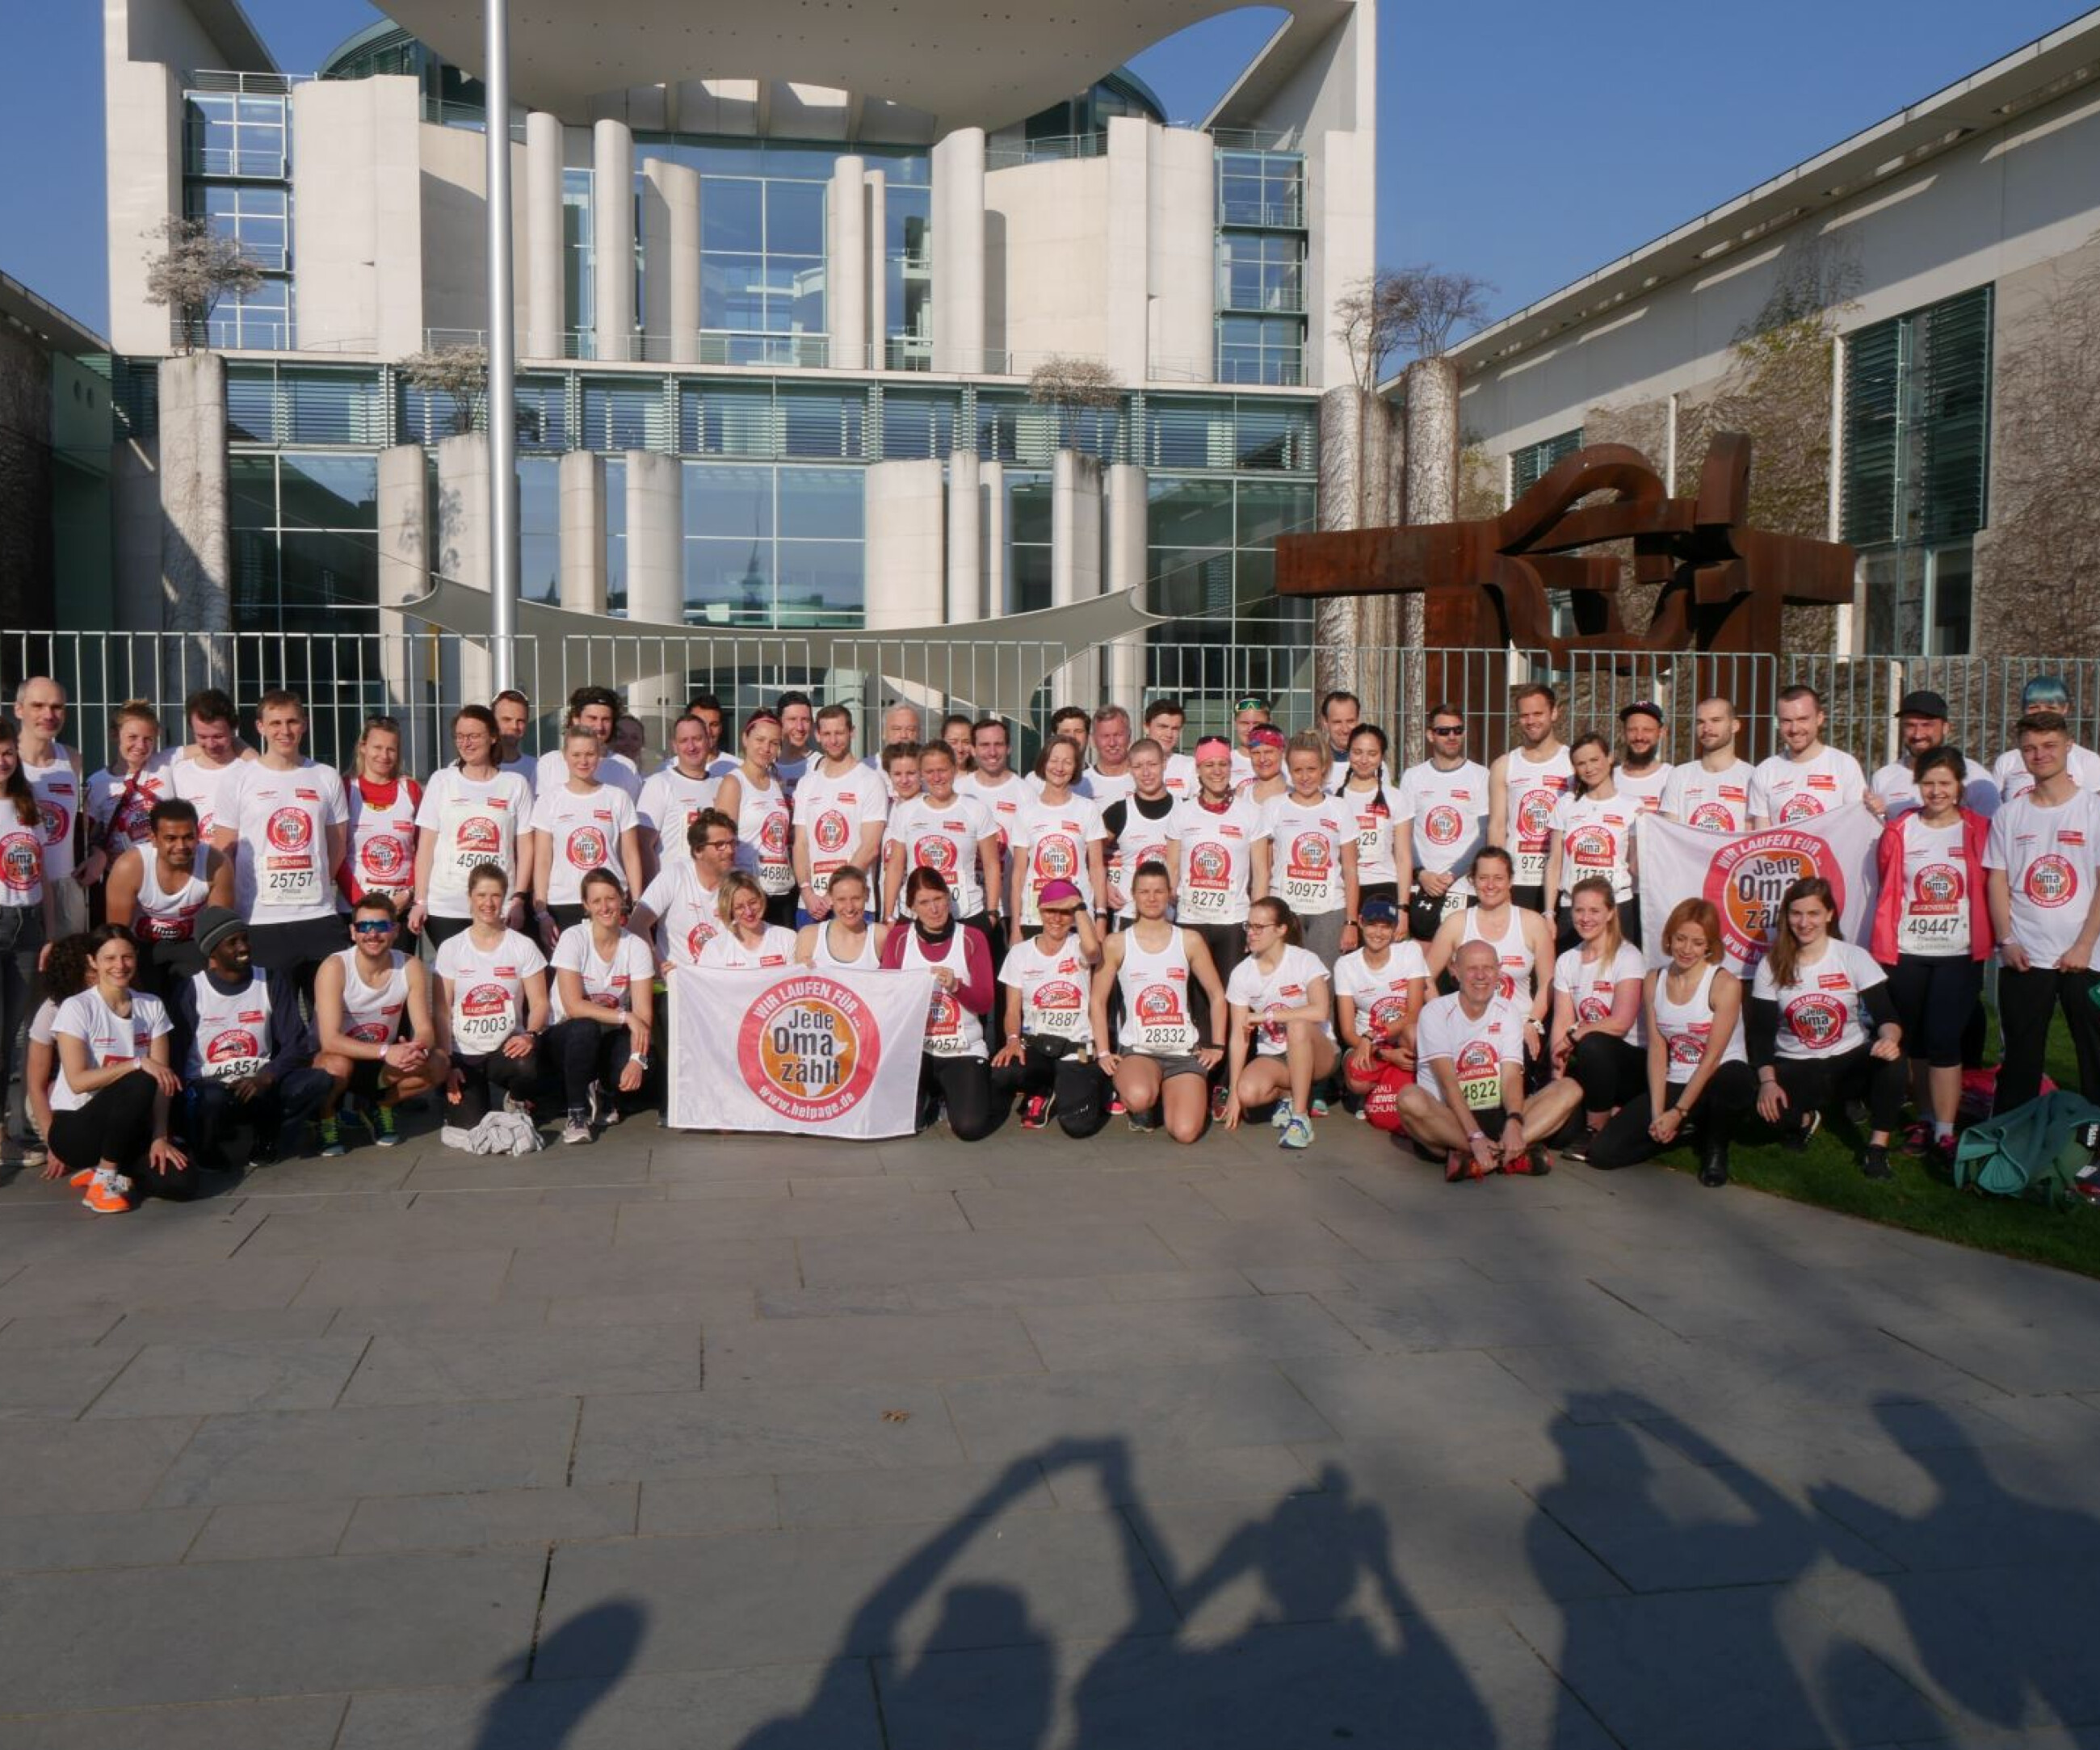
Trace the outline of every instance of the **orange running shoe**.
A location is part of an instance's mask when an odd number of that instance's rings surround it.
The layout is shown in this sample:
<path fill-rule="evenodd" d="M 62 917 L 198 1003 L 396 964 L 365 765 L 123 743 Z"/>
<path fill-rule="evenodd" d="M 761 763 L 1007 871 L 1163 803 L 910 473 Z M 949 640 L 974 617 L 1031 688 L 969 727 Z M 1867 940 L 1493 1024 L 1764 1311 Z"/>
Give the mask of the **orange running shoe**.
<path fill-rule="evenodd" d="M 85 1206 L 96 1214 L 129 1213 L 131 1206 L 124 1193 L 116 1188 L 116 1184 L 125 1182 L 98 1179 L 90 1183 L 82 1199 Z"/>
<path fill-rule="evenodd" d="M 68 1179 L 69 1185 L 75 1189 L 84 1189 L 93 1182 L 96 1175 L 96 1169 L 84 1169 L 73 1174 Z"/>

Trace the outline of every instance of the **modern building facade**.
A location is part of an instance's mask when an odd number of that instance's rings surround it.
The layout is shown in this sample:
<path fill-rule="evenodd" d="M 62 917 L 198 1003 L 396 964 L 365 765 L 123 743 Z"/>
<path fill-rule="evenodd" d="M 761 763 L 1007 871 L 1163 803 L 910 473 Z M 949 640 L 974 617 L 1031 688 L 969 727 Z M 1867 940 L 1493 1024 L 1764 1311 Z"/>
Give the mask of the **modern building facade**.
<path fill-rule="evenodd" d="M 1105 0 L 1024 20 L 925 0 L 883 9 L 745 8 L 704 20 L 668 0 L 611 0 L 591 8 L 514 8 L 511 135 L 523 593 L 591 613 L 710 628 L 970 625 L 1145 582 L 1181 636 L 1220 643 L 1295 635 L 1303 615 L 1275 602 L 1270 549 L 1277 533 L 1317 523 L 1318 396 L 1350 379 L 1330 313 L 1336 296 L 1373 271 L 1374 0 L 1304 0 L 1201 125 L 1176 124 L 1123 62 L 1217 6 Z M 278 68 L 233 0 L 105 0 L 112 331 L 147 447 L 118 493 L 176 504 L 161 540 L 119 543 L 120 598 L 183 629 L 294 632 L 369 628 L 431 568 L 476 583 L 487 575 L 481 399 L 413 387 L 416 356 L 480 342 L 486 319 L 479 5 L 405 0 L 307 78 Z M 150 231 L 170 213 L 205 218 L 264 269 L 259 288 L 218 303 L 197 337 L 146 298 Z M 1111 405 L 1065 408 L 1030 399 L 1030 374 L 1053 358 L 1100 361 L 1114 377 Z M 205 369 L 173 355 L 200 337 L 225 361 Z M 178 534 L 203 580 L 169 559 Z"/>
<path fill-rule="evenodd" d="M 2100 424 L 2100 15 L 2094 11 L 1483 330 L 1452 350 L 1461 375 L 1462 430 L 1506 502 L 1583 441 L 1634 440 L 1676 475 L 1699 459 L 1679 438 L 1754 375 L 1757 340 L 1787 327 L 1827 349 L 1813 463 L 1824 491 L 1821 529 L 1859 551 L 1854 608 L 1838 616 L 1838 653 L 1931 655 L 2063 650 L 2029 610 L 2036 593 L 2084 588 L 2089 618 L 2100 617 L 2100 592 L 2083 582 L 2100 563 L 2094 518 L 2037 522 L 2051 495 L 2089 492 L 2075 457 L 2100 458 L 2076 434 Z"/>

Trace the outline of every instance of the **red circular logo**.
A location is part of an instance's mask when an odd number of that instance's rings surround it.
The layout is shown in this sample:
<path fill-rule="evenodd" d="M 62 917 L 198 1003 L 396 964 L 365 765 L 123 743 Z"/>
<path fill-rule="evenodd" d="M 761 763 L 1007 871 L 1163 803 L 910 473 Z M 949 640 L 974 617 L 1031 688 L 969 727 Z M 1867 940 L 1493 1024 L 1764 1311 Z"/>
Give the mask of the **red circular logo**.
<path fill-rule="evenodd" d="M 1078 985 L 1065 980 L 1054 980 L 1039 985 L 1034 995 L 1034 1006 L 1041 1010 L 1077 1012 L 1084 1007 L 1085 996 Z"/>
<path fill-rule="evenodd" d="M 1501 1059 L 1496 1047 L 1486 1039 L 1475 1039 L 1462 1045 L 1454 1058 L 1454 1070 L 1461 1082 L 1485 1076 L 1498 1070 Z"/>
<path fill-rule="evenodd" d="M 1180 991 L 1170 985 L 1155 985 L 1145 987 L 1140 994 L 1136 1004 L 1136 1013 L 1140 1024 L 1149 1025 L 1175 1021 L 1180 1018 L 1182 1007 Z"/>
<path fill-rule="evenodd" d="M 2023 878 L 2023 889 L 2028 900 L 2037 906 L 2052 909 L 2065 905 L 2076 895 L 2079 885 L 2076 868 L 2067 858 L 2052 852 L 2039 857 L 2028 866 Z"/>
<path fill-rule="evenodd" d="M 839 852 L 847 845 L 850 835 L 849 822 L 844 814 L 836 810 L 827 810 L 818 816 L 812 829 L 812 842 L 818 850 L 828 853 Z"/>
<path fill-rule="evenodd" d="M 42 830 L 46 844 L 57 844 L 67 837 L 71 827 L 71 817 L 69 809 L 51 802 L 39 800 L 38 806 Z"/>
<path fill-rule="evenodd" d="M 354 1024 L 346 1029 L 349 1037 L 368 1043 L 385 1043 L 390 1039 L 391 1029 L 383 1022 L 364 1021 Z"/>
<path fill-rule="evenodd" d="M 1035 849 L 1033 860 L 1036 872 L 1045 880 L 1072 878 L 1079 865 L 1078 850 L 1074 840 L 1061 835 L 1052 835 L 1039 841 Z"/>
<path fill-rule="evenodd" d="M 1578 1022 L 1586 1024 L 1599 1022 L 1607 1018 L 1612 1011 L 1610 1000 L 1600 993 L 1600 987 L 1594 987 L 1582 999 L 1577 1006 L 1576 1012 Z"/>
<path fill-rule="evenodd" d="M 1520 838 L 1528 842 L 1543 843 L 1550 831 L 1556 796 L 1555 791 L 1542 790 L 1526 792 L 1519 802 L 1516 817 Z"/>
<path fill-rule="evenodd" d="M 10 891 L 22 893 L 31 891 L 40 884 L 42 875 L 42 847 L 34 835 L 24 831 L 8 834 L 0 840 L 0 879 Z"/>
<path fill-rule="evenodd" d="M 1699 829 L 1721 831 L 1732 831 L 1738 829 L 1738 823 L 1733 811 L 1719 801 L 1708 801 L 1698 804 L 1692 812 L 1688 824 Z"/>
<path fill-rule="evenodd" d="M 493 857 L 500 853 L 502 840 L 501 831 L 496 822 L 486 817 L 474 816 L 460 821 L 456 833 L 456 846 L 464 854 L 481 854 Z"/>
<path fill-rule="evenodd" d="M 219 1034 L 210 1041 L 204 1053 L 205 1063 L 215 1065 L 236 1061 L 257 1060 L 262 1056 L 257 1035 L 245 1029 L 236 1028 Z"/>
<path fill-rule="evenodd" d="M 758 843 L 761 852 L 768 860 L 778 861 L 785 857 L 789 841 L 790 817 L 785 810 L 774 810 L 765 816 L 761 826 Z"/>
<path fill-rule="evenodd" d="M 716 925 L 703 918 L 696 921 L 688 932 L 687 945 L 689 957 L 697 963 L 705 946 L 718 933 Z"/>
<path fill-rule="evenodd" d="M 1846 1025 L 1849 1008 L 1843 1001 L 1822 992 L 1810 992 L 1789 1002 L 1785 1013 L 1789 1029 L 1798 1041 L 1811 1049 L 1825 1049 L 1840 1036 Z"/>
<path fill-rule="evenodd" d="M 1429 842 L 1441 846 L 1456 843 L 1464 831 L 1464 817 L 1458 809 L 1448 804 L 1439 804 L 1430 809 L 1423 819 L 1423 832 Z"/>
<path fill-rule="evenodd" d="M 399 838 L 387 833 L 367 839 L 360 848 L 360 859 L 368 882 L 373 885 L 398 882 L 409 867 L 409 853 Z"/>
<path fill-rule="evenodd" d="M 1575 829 L 1567 835 L 1566 853 L 1578 866 L 1595 868 L 1610 868 L 1616 861 L 1617 842 L 1616 835 L 1603 826 L 1589 825 Z"/>
<path fill-rule="evenodd" d="M 1328 869 L 1332 861 L 1332 847 L 1326 835 L 1318 833 L 1308 833 L 1299 835 L 1292 844 L 1290 860 L 1295 868 L 1321 875 Z"/>
<path fill-rule="evenodd" d="M 1777 818 L 1780 822 L 1790 822 L 1820 815 L 1825 812 L 1824 805 L 1820 798 L 1812 792 L 1804 790 L 1795 792 L 1783 805 Z"/>
<path fill-rule="evenodd" d="M 1950 865 L 1935 864 L 1920 870 L 1914 887 L 1915 901 L 1920 905 L 1950 908 L 1958 904 L 1963 897 L 1964 884 L 1961 873 Z"/>
<path fill-rule="evenodd" d="M 736 1041 L 738 1064 L 746 1086 L 770 1109 L 797 1122 L 820 1122 L 838 1118 L 862 1102 L 871 1087 L 882 1056 L 883 1041 L 874 1014 L 849 985 L 821 974 L 783 979 L 768 990 L 746 1014 Z"/>
<path fill-rule="evenodd" d="M 507 988 L 501 983 L 489 982 L 470 986 L 458 999 L 461 1013 L 470 1017 L 481 1017 L 502 1013 L 512 1005 L 512 997 Z"/>
<path fill-rule="evenodd" d="M 1370 1007 L 1370 1025 L 1374 1030 L 1388 1038 L 1405 1023 L 1409 1009 L 1405 995 L 1388 995 L 1374 1000 Z"/>
<path fill-rule="evenodd" d="M 305 851 L 312 842 L 313 824 L 310 815 L 302 809 L 286 807 L 273 811 L 265 825 L 266 837 L 271 848 L 287 853 Z"/>
<path fill-rule="evenodd" d="M 1668 1038 L 1668 1047 L 1670 1060 L 1674 1064 L 1696 1066 L 1704 1055 L 1705 1040 L 1693 1033 L 1688 1031 L 1673 1034 Z"/>
<path fill-rule="evenodd" d="M 1846 874 L 1823 839 L 1808 833 L 1775 827 L 1752 834 L 1723 848 L 1710 862 L 1703 896 L 1715 906 L 1721 920 L 1725 949 L 1741 968 L 1752 968 L 1762 957 L 1780 919 L 1779 909 L 1784 893 L 1797 880 L 1820 875 L 1829 881 L 1842 917 L 1846 897 Z"/>
<path fill-rule="evenodd" d="M 606 866 L 609 859 L 609 840 L 605 831 L 595 826 L 585 826 L 573 830 L 567 836 L 564 853 L 573 866 L 585 871 Z"/>
<path fill-rule="evenodd" d="M 945 835 L 930 834 L 915 841 L 912 853 L 915 866 L 929 868 L 946 877 L 953 874 L 957 859 L 954 842 Z"/>
<path fill-rule="evenodd" d="M 1206 841 L 1194 847 L 1189 854 L 1189 870 L 1190 881 L 1204 885 L 1221 886 L 1229 879 L 1233 863 L 1231 853 L 1224 846 Z"/>

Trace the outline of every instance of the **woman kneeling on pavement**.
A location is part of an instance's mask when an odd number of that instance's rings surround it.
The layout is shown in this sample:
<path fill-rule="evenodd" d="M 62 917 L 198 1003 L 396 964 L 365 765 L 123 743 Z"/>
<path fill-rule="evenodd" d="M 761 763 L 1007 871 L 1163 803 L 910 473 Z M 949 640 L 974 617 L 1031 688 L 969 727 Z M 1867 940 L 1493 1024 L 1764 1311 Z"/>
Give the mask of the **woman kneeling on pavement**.
<path fill-rule="evenodd" d="M 1643 1162 L 1679 1141 L 1688 1122 L 1694 1123 L 1698 1143 L 1700 1184 L 1714 1188 L 1727 1182 L 1729 1145 L 1737 1123 L 1755 1101 L 1755 1085 L 1746 1058 L 1741 1022 L 1742 982 L 1723 966 L 1720 916 L 1710 901 L 1695 897 L 1681 901 L 1667 919 L 1663 937 L 1670 963 L 1647 976 L 1643 1017 L 1648 1034 L 1646 1091 L 1621 1107 L 1591 1143 L 1587 1160 L 1593 1168 L 1613 1169 Z"/>
<path fill-rule="evenodd" d="M 1840 939 L 1833 890 L 1820 876 L 1792 883 L 1782 897 L 1782 922 L 1754 978 L 1748 1030 L 1749 1056 L 1759 1078 L 1758 1113 L 1797 1152 L 1806 1148 L 1832 1104 L 1864 1094 L 1868 1105 L 1872 1127 L 1862 1160 L 1862 1172 L 1872 1180 L 1892 1177 L 1886 1150 L 1904 1093 L 1902 1032 L 1883 972 L 1865 950 Z"/>
<path fill-rule="evenodd" d="M 1077 885 L 1062 879 L 1048 882 L 1037 896 L 1041 932 L 1008 951 L 998 977 L 1006 990 L 1003 1047 L 991 1060 L 991 1086 L 1002 1098 L 1018 1095 L 1022 1101 L 1021 1122 L 1026 1129 L 1043 1129 L 1054 1113 L 1064 1133 L 1078 1139 L 1096 1134 L 1107 1121 L 1107 1082 L 1095 1060 L 1089 997 L 1092 974 L 1101 958 L 1101 938 Z"/>
<path fill-rule="evenodd" d="M 620 1097 L 639 1092 L 648 1069 L 655 968 L 648 943 L 624 928 L 624 892 L 617 876 L 601 867 L 585 874 L 580 886 L 587 919 L 563 931 L 553 956 L 554 987 L 546 1053 L 563 1081 L 567 1118 L 561 1140 L 566 1144 L 589 1144 L 595 1130 L 620 1122 Z"/>
<path fill-rule="evenodd" d="M 488 1113 L 492 1102 L 504 1109 L 529 1104 L 536 1079 L 536 1048 L 547 1014 L 546 961 L 539 947 L 523 933 L 505 927 L 510 879 L 502 866 L 491 863 L 477 866 L 468 877 L 469 928 L 444 941 L 434 960 L 440 994 L 434 1014 L 439 1047 L 451 1063 L 447 1087 L 450 1127 L 471 1131 Z"/>
<path fill-rule="evenodd" d="M 1331 981 L 1319 956 L 1304 946 L 1299 921 L 1282 899 L 1269 897 L 1253 901 L 1246 925 L 1250 954 L 1235 968 L 1225 987 L 1230 1020 L 1225 1127 L 1235 1130 L 1247 1109 L 1273 1104 L 1282 1148 L 1302 1150 L 1312 1141 L 1313 1087 L 1332 1074 L 1339 1055 L 1331 1029 Z"/>
<path fill-rule="evenodd" d="M 1586 877 L 1577 882 L 1571 892 L 1570 917 L 1578 944 L 1559 955 L 1553 977 L 1553 1014 L 1549 1054 L 1558 1078 L 1534 1095 L 1529 1111 L 1529 1129 L 1542 1141 L 1573 1126 L 1578 1108 L 1583 1122 L 1563 1152 L 1575 1160 L 1586 1159 L 1589 1146 L 1614 1110 L 1637 1095 L 1645 1084 L 1647 1065 L 1641 1023 L 1644 967 L 1638 947 L 1623 940 L 1611 882 L 1604 877 Z"/>
<path fill-rule="evenodd" d="M 929 1127 L 944 1106 L 951 1130 L 960 1141 L 978 1140 L 997 1128 L 1005 1109 L 994 1100 L 982 1017 L 990 1008 L 995 992 L 990 944 L 982 931 L 954 919 L 949 886 L 939 871 L 924 866 L 912 871 L 905 890 L 910 925 L 891 931 L 882 950 L 881 964 L 889 970 L 924 968 L 932 972 L 935 985 L 926 1024 L 920 1087 L 920 1131 Z"/>

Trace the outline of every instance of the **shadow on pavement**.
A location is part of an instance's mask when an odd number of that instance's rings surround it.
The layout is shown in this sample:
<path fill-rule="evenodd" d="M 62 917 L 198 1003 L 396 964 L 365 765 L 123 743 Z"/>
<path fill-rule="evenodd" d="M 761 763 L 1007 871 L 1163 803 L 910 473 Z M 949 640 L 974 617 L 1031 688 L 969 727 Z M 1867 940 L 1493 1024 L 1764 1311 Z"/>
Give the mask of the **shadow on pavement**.
<path fill-rule="evenodd" d="M 641 1644 L 646 1614 L 631 1601 L 614 1599 L 593 1606 L 540 1637 L 532 1651 L 496 1674 L 510 1683 L 492 1699 L 474 1740 L 474 1750 L 560 1750 L 586 1716 L 620 1682 Z M 589 1668 L 595 1673 L 588 1679 L 536 1684 L 529 1681 L 532 1667 L 543 1655 L 555 1669 Z"/>

